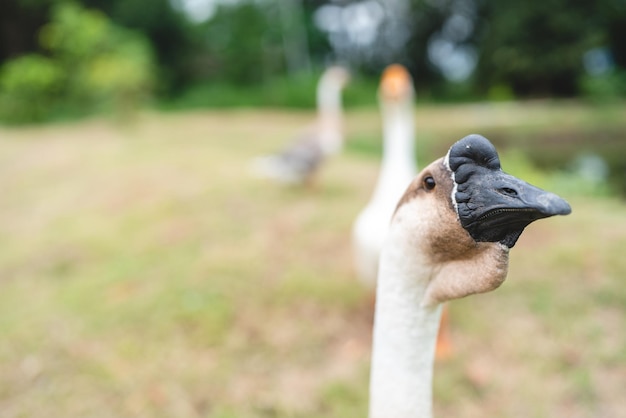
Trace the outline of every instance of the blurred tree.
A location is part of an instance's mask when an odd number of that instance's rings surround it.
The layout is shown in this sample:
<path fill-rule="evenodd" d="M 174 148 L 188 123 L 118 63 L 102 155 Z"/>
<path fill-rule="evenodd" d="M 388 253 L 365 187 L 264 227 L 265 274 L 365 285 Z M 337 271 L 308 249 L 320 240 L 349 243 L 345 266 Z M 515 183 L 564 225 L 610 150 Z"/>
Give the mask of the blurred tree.
<path fill-rule="evenodd" d="M 220 5 L 212 19 L 202 25 L 206 48 L 211 59 L 211 65 L 206 74 L 212 78 L 231 82 L 248 84 L 261 82 L 271 76 L 284 73 L 286 67 L 283 52 L 283 47 L 281 33 L 281 26 L 274 23 L 280 21 L 279 10 L 270 3 L 262 9 L 252 1 L 243 1 L 238 3 Z"/>
<path fill-rule="evenodd" d="M 38 47 L 37 33 L 39 29 L 48 19 L 50 5 L 52 4 L 53 0 L 4 0 L 0 2 L 0 63 L 8 59 L 27 53 L 35 51 Z"/>
<path fill-rule="evenodd" d="M 582 61 L 583 54 L 592 47 L 601 46 L 608 40 L 596 8 L 599 2 L 589 2 L 585 0 L 547 0 L 532 2 L 525 0 L 511 0 L 506 2 L 486 1 L 481 3 L 482 19 L 479 26 L 478 48 L 480 56 L 476 75 L 480 86 L 485 90 L 498 85 L 508 85 L 516 94 L 521 96 L 550 95 L 570 96 L 577 93 L 577 84 L 584 71 Z"/>
<path fill-rule="evenodd" d="M 63 72 L 58 63 L 53 60 L 38 54 L 27 54 L 10 61 L 0 69 L 0 91 L 2 95 L 0 99 L 0 119 L 11 122 L 29 122 L 43 120 L 49 113 L 50 107 L 55 104 L 55 97 L 62 89 Z"/>
<path fill-rule="evenodd" d="M 0 73 L 0 116 L 9 121 L 22 122 L 40 119 L 55 112 L 54 105 L 64 101 L 83 113 L 108 107 L 119 115 L 127 118 L 151 90 L 153 69 L 151 48 L 144 37 L 115 25 L 101 12 L 82 8 L 76 4 L 63 2 L 53 7 L 50 22 L 41 29 L 39 38 L 41 46 L 50 56 L 49 58 L 36 54 L 22 56 L 6 63 Z"/>
<path fill-rule="evenodd" d="M 413 76 L 416 87 L 421 88 L 428 89 L 434 85 L 444 82 L 445 80 L 441 72 L 433 65 L 428 56 L 428 45 L 429 41 L 442 27 L 446 19 L 451 14 L 449 2 L 434 2 L 426 0 L 412 0 L 412 17 L 415 23 L 413 32 L 407 46 L 409 61 L 406 63 Z"/>
<path fill-rule="evenodd" d="M 624 84 L 626 67 L 626 3 L 622 0 L 553 0 L 535 1 L 513 0 L 503 2 L 493 0 L 297 0 L 302 7 L 287 6 L 284 0 L 213 0 L 219 7 L 206 22 L 190 21 L 181 8 L 182 0 L 76 0 L 76 3 L 100 10 L 118 28 L 124 27 L 143 34 L 143 41 L 137 41 L 127 50 L 153 48 L 156 64 L 152 69 L 152 84 L 163 98 L 199 84 L 233 83 L 251 85 L 309 68 L 308 59 L 314 68 L 336 61 L 352 64 L 355 71 L 376 77 L 384 66 L 395 61 L 408 66 L 419 89 L 439 95 L 444 91 L 462 91 L 457 86 L 463 85 L 466 90 L 500 96 L 573 95 L 590 90 L 624 91 L 624 87 L 614 90 L 615 83 Z M 41 49 L 35 35 L 46 22 L 50 7 L 68 0 L 1 0 L 0 5 L 0 62 Z M 586 79 L 582 56 L 593 48 L 607 52 L 613 72 L 602 79 Z M 333 29 L 319 27 L 319 12 L 324 6 L 331 11 Z M 101 72 L 113 77 L 111 68 L 124 68 L 120 65 L 97 65 Z M 87 38 L 95 27 L 79 28 Z M 125 52 L 124 62 L 130 62 L 129 57 L 143 53 Z M 43 50 L 48 56 L 61 51 Z"/>
<path fill-rule="evenodd" d="M 622 0 L 604 0 L 596 3 L 601 19 L 602 28 L 606 30 L 607 42 L 617 67 L 623 71 L 626 71 L 626 42 L 623 41 L 626 40 L 626 2 Z"/>
<path fill-rule="evenodd" d="M 283 46 L 287 70 L 291 74 L 296 74 L 302 72 L 310 72 L 311 68 L 310 56 L 308 46 L 306 27 L 303 23 L 305 17 L 302 2 L 302 0 L 293 0 L 288 2 L 280 1 L 276 2 L 278 8 L 281 21 Z"/>
<path fill-rule="evenodd" d="M 129 31 L 114 24 L 102 13 L 96 10 L 85 9 L 73 3 L 63 3 L 53 9 L 51 22 L 42 28 L 40 38 L 42 46 L 52 54 L 66 72 L 65 92 L 70 100 L 85 106 L 97 106 L 103 103 L 110 103 L 124 115 L 150 91 L 152 84 L 152 53 L 150 46 L 142 35 Z"/>
<path fill-rule="evenodd" d="M 307 41 L 311 63 L 313 66 L 323 64 L 333 60 L 332 56 L 332 50 L 328 38 L 314 23 L 314 15 L 317 9 L 323 4 L 328 2 L 328 0 L 302 0 L 303 6 L 303 21 L 302 23 L 306 32 Z"/>
<path fill-rule="evenodd" d="M 191 23 L 182 15 L 172 7 L 169 0 L 151 0 L 147 2 L 143 0 L 80 0 L 83 5 L 101 10 L 117 24 L 130 29 L 141 32 L 150 42 L 155 53 L 157 76 L 157 87 L 163 94 L 178 90 L 189 82 L 193 77 L 193 69 L 194 55 L 202 53 L 199 37 Z"/>

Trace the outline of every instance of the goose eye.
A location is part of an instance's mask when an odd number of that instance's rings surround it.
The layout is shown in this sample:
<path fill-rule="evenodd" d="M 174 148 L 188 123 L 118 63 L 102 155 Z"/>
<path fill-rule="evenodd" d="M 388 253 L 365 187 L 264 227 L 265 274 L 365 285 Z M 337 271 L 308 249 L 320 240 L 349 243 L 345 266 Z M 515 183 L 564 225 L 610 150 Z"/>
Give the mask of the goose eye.
<path fill-rule="evenodd" d="M 424 179 L 424 185 L 427 190 L 431 190 L 435 188 L 436 183 L 433 177 L 429 176 Z"/>

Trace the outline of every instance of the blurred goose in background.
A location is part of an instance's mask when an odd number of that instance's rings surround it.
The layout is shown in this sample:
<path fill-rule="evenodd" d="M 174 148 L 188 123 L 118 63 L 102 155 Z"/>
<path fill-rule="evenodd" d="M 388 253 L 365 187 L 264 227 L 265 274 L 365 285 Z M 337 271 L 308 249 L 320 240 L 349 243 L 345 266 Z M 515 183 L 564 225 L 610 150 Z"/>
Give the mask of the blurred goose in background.
<path fill-rule="evenodd" d="M 417 173 L 417 167 L 415 161 L 413 100 L 414 92 L 411 76 L 403 66 L 395 64 L 386 68 L 382 75 L 379 90 L 379 101 L 382 115 L 383 145 L 380 173 L 371 199 L 358 216 L 353 226 L 353 249 L 355 268 L 358 279 L 368 287 L 375 288 L 378 271 L 378 260 L 383 241 L 386 235 L 393 212 L 399 199 Z"/>
<path fill-rule="evenodd" d="M 310 183 L 321 164 L 329 156 L 339 153 L 342 149 L 344 140 L 342 103 L 341 94 L 350 77 L 348 71 L 342 67 L 334 66 L 328 68 L 323 74 L 318 82 L 316 95 L 317 107 L 317 116 L 316 121 L 298 136 L 281 152 L 255 159 L 253 163 L 253 170 L 259 176 L 272 179 L 285 184 L 299 184 Z"/>
<path fill-rule="evenodd" d="M 360 212 L 353 226 L 353 249 L 355 269 L 359 280 L 368 287 L 374 289 L 376 285 L 380 252 L 397 202 L 417 173 L 417 166 L 415 162 L 414 91 L 412 78 L 406 68 L 398 64 L 394 64 L 387 67 L 382 75 L 379 90 L 379 100 L 382 114 L 383 136 L 383 152 L 380 172 L 374 192 L 366 207 Z M 453 352 L 448 323 L 448 311 L 446 307 L 443 311 L 436 352 L 438 359 L 443 360 L 449 358 Z"/>
<path fill-rule="evenodd" d="M 432 416 L 432 381 L 435 344 L 441 312 L 441 303 L 473 294 L 495 290 L 504 280 L 508 270 L 509 252 L 527 225 L 536 220 L 556 215 L 566 215 L 572 211 L 568 203 L 554 194 L 546 192 L 502 171 L 498 155 L 492 144 L 482 136 L 471 135 L 455 143 L 445 156 L 428 165 L 411 183 L 397 205 L 380 257 L 371 367 L 369 418 L 428 418 Z"/>

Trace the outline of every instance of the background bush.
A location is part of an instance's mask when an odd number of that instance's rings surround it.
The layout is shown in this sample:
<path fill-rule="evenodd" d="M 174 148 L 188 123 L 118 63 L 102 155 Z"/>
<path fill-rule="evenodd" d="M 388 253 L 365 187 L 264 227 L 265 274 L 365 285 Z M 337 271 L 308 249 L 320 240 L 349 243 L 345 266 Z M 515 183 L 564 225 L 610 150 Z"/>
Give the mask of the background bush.
<path fill-rule="evenodd" d="M 64 74 L 62 68 L 55 60 L 36 54 L 29 54 L 8 62 L 0 72 L 0 90 L 2 94 L 0 98 L 0 117 L 5 120 L 16 122 L 26 122 L 42 120 L 48 113 L 50 108 L 54 105 L 55 97 L 62 89 Z"/>
<path fill-rule="evenodd" d="M 33 122 L 52 117 L 63 111 L 82 113 L 106 110 L 128 117 L 149 96 L 154 84 L 152 51 L 150 45 L 142 35 L 117 26 L 100 11 L 86 9 L 74 3 L 62 3 L 52 9 L 51 21 L 42 28 L 39 35 L 39 42 L 47 56 L 36 54 L 27 55 L 7 62 L 0 73 L 0 87 L 2 95 L 0 118 L 6 122 Z"/>

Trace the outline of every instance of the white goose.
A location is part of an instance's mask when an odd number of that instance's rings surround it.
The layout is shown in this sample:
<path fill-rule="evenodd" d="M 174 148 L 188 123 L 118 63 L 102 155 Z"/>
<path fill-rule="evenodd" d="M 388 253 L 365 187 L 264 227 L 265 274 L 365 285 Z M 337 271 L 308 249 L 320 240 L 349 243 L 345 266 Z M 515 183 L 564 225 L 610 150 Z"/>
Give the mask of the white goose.
<path fill-rule="evenodd" d="M 417 166 L 415 162 L 414 95 L 413 81 L 407 69 L 398 63 L 387 67 L 382 75 L 379 91 L 379 96 L 383 125 L 383 152 L 380 173 L 372 198 L 356 218 L 353 228 L 353 251 L 355 270 L 360 281 L 370 288 L 375 288 L 378 271 L 379 258 L 382 245 L 387 233 L 392 215 L 396 207 L 397 202 L 417 173 Z M 452 349 L 448 330 L 447 309 L 444 308 L 436 351 L 438 359 L 444 359 L 450 356 Z"/>
<path fill-rule="evenodd" d="M 382 75 L 379 91 L 379 98 L 382 115 L 383 133 L 383 148 L 381 168 L 377 183 L 371 199 L 355 220 L 352 236 L 355 270 L 360 281 L 371 288 L 375 287 L 378 270 L 378 261 L 383 241 L 389 227 L 389 223 L 397 202 L 417 173 L 417 167 L 415 161 L 413 101 L 414 93 L 411 76 L 403 66 L 395 64 L 386 68 Z"/>
<path fill-rule="evenodd" d="M 454 144 L 445 157 L 430 164 L 412 182 L 397 205 L 381 255 L 378 280 L 370 387 L 370 418 L 428 418 L 432 416 L 432 381 L 434 353 L 442 302 L 495 289 L 503 282 L 507 274 L 509 250 L 515 243 L 526 226 L 537 219 L 571 213 L 571 208 L 564 200 L 503 172 L 495 149 L 489 141 L 478 135 L 470 135 Z"/>
<path fill-rule="evenodd" d="M 349 80 L 349 73 L 343 68 L 334 66 L 327 69 L 321 77 L 317 87 L 317 120 L 307 128 L 291 143 L 282 151 L 276 154 L 256 158 L 253 164 L 253 170 L 257 175 L 288 184 L 298 184 L 310 182 L 323 161 L 329 156 L 340 152 L 344 142 L 341 92 Z"/>

